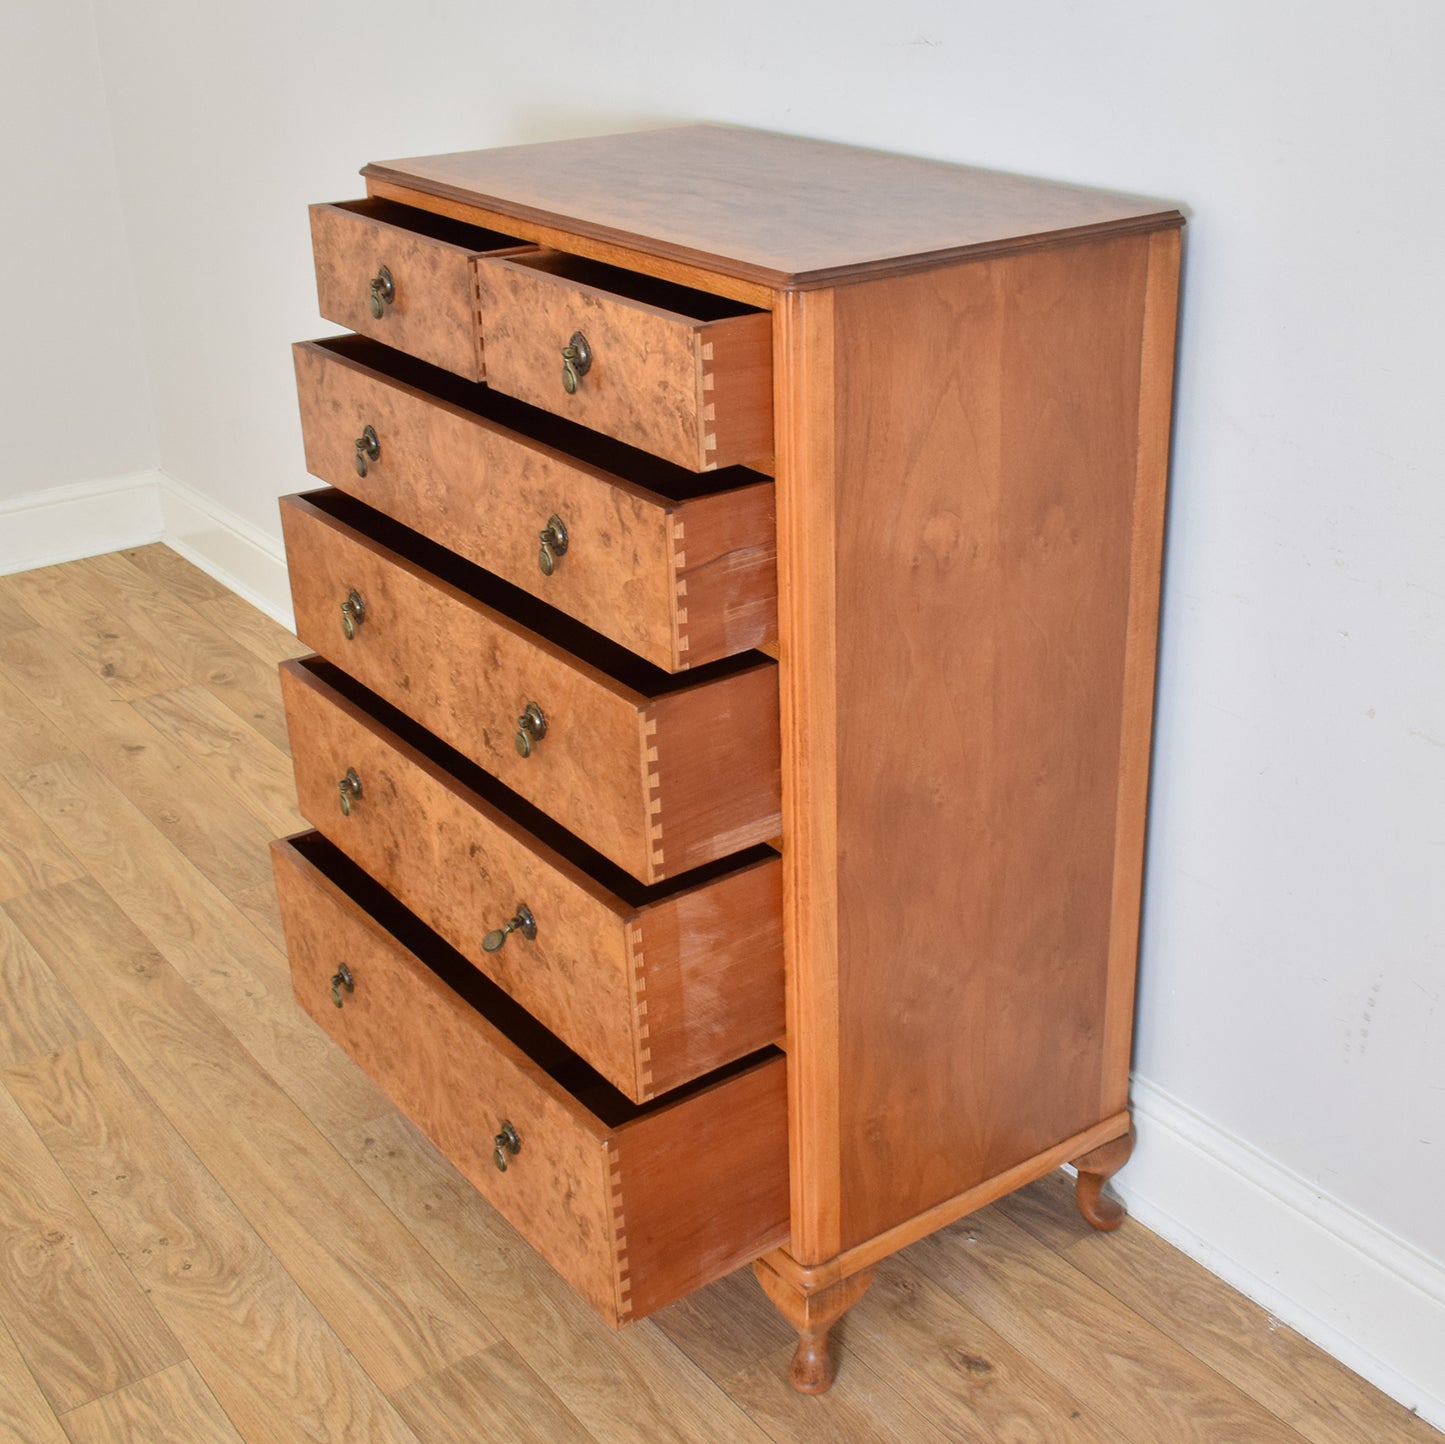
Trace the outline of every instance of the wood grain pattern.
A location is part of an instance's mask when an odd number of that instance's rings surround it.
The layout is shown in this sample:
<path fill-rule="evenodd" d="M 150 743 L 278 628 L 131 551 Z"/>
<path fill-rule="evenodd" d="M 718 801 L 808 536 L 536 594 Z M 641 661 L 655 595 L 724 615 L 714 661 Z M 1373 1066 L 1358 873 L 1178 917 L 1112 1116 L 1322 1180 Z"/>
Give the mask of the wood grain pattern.
<path fill-rule="evenodd" d="M 82 876 L 83 869 L 57 839 L 31 811 L 8 783 L 0 779 L 0 900 Z"/>
<path fill-rule="evenodd" d="M 1185 1255 L 1164 1246 L 1148 1231 L 1133 1224 L 1108 1238 L 1099 1237 L 1075 1212 L 1068 1177 L 1056 1172 L 998 1203 L 996 1211 L 1053 1249 L 1117 1301 L 1175 1340 L 1222 1378 L 1228 1379 L 1313 1444 L 1355 1444 L 1361 1440 L 1390 1440 L 1394 1444 L 1439 1444 L 1440 1433 L 1401 1407 L 1388 1404 L 1376 1390 L 1346 1370 L 1268 1312 L 1241 1295 L 1222 1289 L 1218 1279 Z"/>
<path fill-rule="evenodd" d="M 0 996 L 5 1000 L 0 1012 L 0 1069 L 64 1047 L 90 1035 L 94 1031 L 85 1014 L 52 975 L 43 960 L 9 918 L 0 911 Z"/>
<path fill-rule="evenodd" d="M 509 816 L 330 685 L 322 667 L 287 663 L 281 675 L 296 755 L 296 788 L 306 819 L 630 1098 L 641 1102 L 774 1041 L 782 1032 L 781 902 L 776 858 L 679 892 L 626 899 L 529 834 Z M 494 954 L 482 950 L 483 935 L 511 915 L 523 900 L 538 922 L 534 940 L 515 934 Z M 345 815 L 339 807 L 338 780 L 351 769 L 362 779 L 363 792 Z"/>
<path fill-rule="evenodd" d="M 148 1444 L 240 1444 L 240 1437 L 190 1363 L 184 1362 L 70 1412 L 64 1417 L 65 1430 L 73 1444 L 125 1444 L 141 1438 Z"/>
<path fill-rule="evenodd" d="M 74 1408 L 179 1361 L 184 1353 L 116 1254 L 7 1091 L 0 1089 L 0 1140 L 7 1166 L 0 1170 L 0 1301 L 16 1347 L 50 1406 L 58 1413 Z"/>
<path fill-rule="evenodd" d="M 765 482 L 737 486 L 734 472 L 722 494 L 671 498 L 489 418 L 490 393 L 477 391 L 473 409 L 410 384 L 374 352 L 354 345 L 302 343 L 293 348 L 308 471 L 581 621 L 669 672 L 768 643 L 776 631 L 775 547 L 771 487 Z M 568 530 L 569 548 L 549 577 L 538 566 L 538 534 L 555 514 Z M 380 453 L 362 478 L 354 466 L 354 438 L 368 425 L 378 436 Z"/>
<path fill-rule="evenodd" d="M 241 1215 L 258 1220 L 297 1289 L 321 1301 L 315 1250 L 280 1226 L 293 1213 L 314 1241 L 364 1240 L 347 1267 L 399 1271 L 407 1279 L 439 1266 L 462 1290 L 424 1303 L 438 1330 L 474 1338 L 476 1310 L 592 1438 L 615 1444 L 696 1440 L 934 1441 L 940 1438 L 1034 1440 L 1101 1432 L 1114 1444 L 1257 1437 L 1235 1408 L 1239 1389 L 1288 1426 L 1294 1444 L 1421 1444 L 1440 1435 L 1132 1221 L 1110 1237 L 1094 1236 L 1075 1211 L 1070 1180 L 1057 1173 L 988 1210 L 1027 1225 L 1016 1237 L 1020 1259 L 985 1271 L 974 1256 L 989 1240 L 967 1222 L 880 1265 L 873 1287 L 835 1329 L 844 1366 L 837 1387 L 821 1399 L 794 1395 L 784 1377 L 794 1340 L 747 1272 L 733 1274 L 617 1335 L 407 1123 L 390 1110 L 337 1132 L 324 1112 L 307 1124 L 238 1047 L 217 1012 L 167 966 L 107 894 L 81 881 L 22 895 L 0 908 L 25 924 L 25 940 L 125 1063 L 136 1100 L 109 1108 L 133 1140 L 168 1134 L 168 1118 Z M 339 1316 L 355 1330 L 359 1359 L 404 1400 L 424 1400 L 416 1424 L 427 1444 L 474 1444 L 495 1397 L 468 1361 L 497 1353 L 493 1340 L 451 1360 L 434 1354 L 409 1383 L 397 1384 L 396 1305 L 381 1292 L 348 1295 Z M 79 702 L 68 721 L 41 719 L 0 675 L 0 774 L 81 755 L 88 710 Z M 66 1436 L 2 1324 L 0 1328 L 0 1436 L 24 1444 L 56 1444 Z M 138 1177 L 154 1187 L 177 1174 L 170 1150 L 145 1147 L 80 1191 L 97 1217 L 132 1206 Z M 327 1371 L 294 1398 L 296 1419 L 335 1419 Z M 425 1247 L 424 1255 L 373 1245 L 383 1213 Z M 111 816 L 119 848 L 155 826 L 135 812 Z M 47 1052 L 48 1008 L 36 991 L 34 1061 Z M 1097 1374 L 1102 1349 L 1106 1380 L 1125 1382 L 1084 1395 L 1071 1382 Z M 4 1173 L 31 1197 L 25 1161 L 7 1153 Z M 1068 1323 L 1077 1289 L 1093 1281 L 1086 1321 Z M 254 1444 L 296 1436 L 280 1425 L 240 1433 Z M 1200 1361 L 1181 1386 L 1171 1340 Z M 214 1334 L 252 1327 L 239 1307 L 214 1324 Z M 530 1417 L 555 1424 L 546 1396 L 525 1396 Z M 193 1358 L 189 1323 L 167 1312 L 174 1337 Z M 1058 1323 L 1039 1332 L 1007 1333 L 1040 1315 Z M 1046 1413 L 1062 1392 L 1083 1412 Z M 272 677 L 257 704 L 280 708 Z M 283 1332 L 314 1341 L 322 1332 L 300 1324 Z M 336 1427 L 312 1434 L 322 1444 L 344 1437 Z M 201 592 L 172 604 L 208 608 Z M 350 1066 L 319 1034 L 322 1052 Z M 236 1349 L 229 1367 L 252 1367 Z M 65 1319 L 43 1326 L 64 1335 Z"/>
<path fill-rule="evenodd" d="M 477 229 L 466 235 L 466 227 L 438 225 L 433 217 L 383 202 L 369 200 L 313 205 L 310 212 L 319 312 L 328 320 L 474 380 L 485 379 L 481 332 L 475 308 L 474 267 L 478 254 L 518 249 L 516 239 Z M 378 317 L 372 314 L 370 283 L 385 265 L 393 281 L 393 298 Z"/>
<path fill-rule="evenodd" d="M 717 125 L 680 127 L 372 163 L 362 171 L 374 188 L 383 183 L 493 211 L 532 235 L 538 225 L 780 288 L 814 285 L 1004 249 L 1019 250 L 1058 237 L 1182 224 L 1182 217 L 1169 203 L 825 142 Z"/>
<path fill-rule="evenodd" d="M 764 463 L 772 456 L 771 321 L 766 312 L 702 319 L 683 307 L 718 309 L 718 297 L 683 293 L 654 304 L 612 288 L 638 284 L 637 278 L 551 251 L 482 262 L 478 265 L 477 282 L 489 356 L 489 383 L 502 391 L 696 471 L 744 463 Z M 591 365 L 571 395 L 563 387 L 561 349 L 580 331 L 591 349 Z"/>
<path fill-rule="evenodd" d="M 326 658 L 440 737 L 634 876 L 650 884 L 767 839 L 779 831 L 776 670 L 769 662 L 709 677 L 682 691 L 652 699 L 334 516 L 336 498 L 320 493 L 285 499 L 282 509 L 298 634 Z M 523 759 L 513 745 L 519 717 L 530 702 L 537 702 L 547 719 L 548 735 Z M 363 597 L 367 616 L 350 642 L 343 635 L 339 606 L 354 588 Z"/>
<path fill-rule="evenodd" d="M 734 1267 L 785 1232 L 786 1159 L 782 1059 L 776 1058 L 649 1113 L 627 1109 L 621 1122 L 606 1123 L 473 1006 L 469 1006 L 315 865 L 316 849 L 302 839 L 272 847 L 300 1005 L 377 1080 L 481 1193 L 612 1323 L 639 1317 Z M 506 1121 L 514 1126 L 522 1145 L 504 1172 L 494 1167 L 492 1134 Z M 339 1009 L 332 1006 L 329 980 L 344 960 L 356 982 Z M 733 1161 L 746 1145 L 750 1166 L 740 1175 Z M 688 1140 L 689 1167 L 677 1167 L 680 1141 Z M 575 1082 L 596 1105 L 596 1089 L 581 1076 Z M 410 1045 L 418 1035 L 433 1040 L 426 1050 Z"/>
<path fill-rule="evenodd" d="M 850 1080 L 842 1115 L 845 1250 L 1098 1122 L 1131 556 L 1142 312 L 1149 238 L 1128 237 L 977 263 L 844 291 L 834 301 L 840 356 L 838 514 L 839 624 L 839 874 L 842 1071 Z"/>
<path fill-rule="evenodd" d="M 147 1109 L 140 1088 L 108 1045 L 89 1040 L 6 1072 L 5 1081 L 75 1189 L 88 1198 L 109 1240 L 167 1324 L 183 1338 L 196 1372 L 178 1369 L 102 1399 L 64 1421 L 73 1438 L 234 1438 L 215 1401 L 248 1437 L 284 1438 L 369 1437 L 409 1440 L 373 1384 L 217 1183 L 169 1126 Z"/>
<path fill-rule="evenodd" d="M 370 1377 L 387 1393 L 494 1342 L 497 1335 L 465 1302 L 404 1228 L 356 1180 L 319 1131 L 100 889 L 87 880 L 24 896 L 5 907 L 134 1077 L 143 1079 L 155 1106 L 232 1200 Z M 316 1038 L 326 1069 L 342 1061 L 323 1039 Z"/>

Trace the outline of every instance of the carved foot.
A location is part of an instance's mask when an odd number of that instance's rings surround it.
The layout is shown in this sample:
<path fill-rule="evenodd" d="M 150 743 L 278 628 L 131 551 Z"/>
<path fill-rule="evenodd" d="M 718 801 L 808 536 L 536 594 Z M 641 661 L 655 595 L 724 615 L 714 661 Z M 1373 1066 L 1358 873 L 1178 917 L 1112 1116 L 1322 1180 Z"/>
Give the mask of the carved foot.
<path fill-rule="evenodd" d="M 807 1291 L 781 1275 L 764 1260 L 754 1262 L 755 1274 L 771 1302 L 798 1332 L 799 1342 L 789 1369 L 789 1380 L 795 1390 L 807 1394 L 822 1394 L 833 1384 L 836 1368 L 830 1346 L 830 1331 L 843 1314 L 861 1297 L 871 1282 L 874 1272 L 872 1268 L 814 1291 Z"/>
<path fill-rule="evenodd" d="M 1076 1202 L 1082 1216 L 1094 1228 L 1101 1231 L 1111 1231 L 1118 1228 L 1126 1216 L 1125 1207 L 1111 1194 L 1104 1194 L 1103 1190 L 1108 1180 L 1126 1164 L 1134 1149 L 1135 1133 L 1131 1123 L 1128 1133 L 1072 1161 L 1077 1170 Z"/>

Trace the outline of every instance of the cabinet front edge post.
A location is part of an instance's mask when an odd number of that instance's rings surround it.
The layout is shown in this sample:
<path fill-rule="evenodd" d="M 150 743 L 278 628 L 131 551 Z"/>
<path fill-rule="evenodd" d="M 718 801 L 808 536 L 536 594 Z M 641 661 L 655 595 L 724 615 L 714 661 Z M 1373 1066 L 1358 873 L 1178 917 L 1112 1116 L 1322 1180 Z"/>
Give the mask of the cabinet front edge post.
<path fill-rule="evenodd" d="M 837 1254 L 841 1239 L 838 1022 L 836 720 L 833 295 L 825 291 L 781 293 L 774 311 L 775 397 L 778 437 L 776 488 L 778 547 L 780 698 L 782 738 L 783 876 L 787 1002 L 792 1254 L 802 1262 L 822 1261 Z"/>

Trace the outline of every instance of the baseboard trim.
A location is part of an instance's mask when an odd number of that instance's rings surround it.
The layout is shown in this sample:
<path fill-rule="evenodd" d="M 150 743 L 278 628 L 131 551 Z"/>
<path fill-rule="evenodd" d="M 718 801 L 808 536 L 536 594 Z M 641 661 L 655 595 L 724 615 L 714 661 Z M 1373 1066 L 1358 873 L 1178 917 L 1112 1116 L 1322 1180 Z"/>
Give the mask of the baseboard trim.
<path fill-rule="evenodd" d="M 1326 1194 L 1147 1081 L 1136 1077 L 1131 1092 L 1139 1142 L 1128 1166 L 1112 1181 L 1132 1216 L 1437 1428 L 1445 1428 L 1445 1267 Z"/>
<path fill-rule="evenodd" d="M 57 487 L 0 502 L 0 576 L 162 541 L 194 564 L 289 629 L 295 630 L 282 542 L 160 469 L 156 468 L 78 484 Z"/>
<path fill-rule="evenodd" d="M 163 528 L 160 540 L 214 578 L 293 632 L 294 622 L 283 543 L 179 480 L 162 472 L 161 503 Z"/>
<path fill-rule="evenodd" d="M 159 469 L 148 469 L 87 482 L 55 487 L 0 502 L 0 576 L 162 540 L 161 488 L 168 479 Z"/>

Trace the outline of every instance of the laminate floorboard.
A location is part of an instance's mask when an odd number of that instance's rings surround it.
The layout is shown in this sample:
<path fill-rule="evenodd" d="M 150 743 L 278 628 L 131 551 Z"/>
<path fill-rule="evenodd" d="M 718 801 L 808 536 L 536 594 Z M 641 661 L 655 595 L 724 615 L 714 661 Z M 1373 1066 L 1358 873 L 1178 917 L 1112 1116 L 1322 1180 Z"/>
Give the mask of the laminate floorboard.
<path fill-rule="evenodd" d="M 236 1443 L 595 1444 L 937 1444 L 1421 1444 L 1444 1437 L 1132 1221 L 1107 1238 L 1084 1227 L 1058 1174 L 890 1258 L 838 1331 L 840 1378 L 831 1394 L 803 1399 L 785 1383 L 793 1338 L 745 1269 L 614 1335 L 293 1004 L 266 855 L 267 838 L 298 829 L 275 663 L 306 651 L 288 632 L 158 544 L 0 579 L 0 1386 L 0 1444 Z"/>

